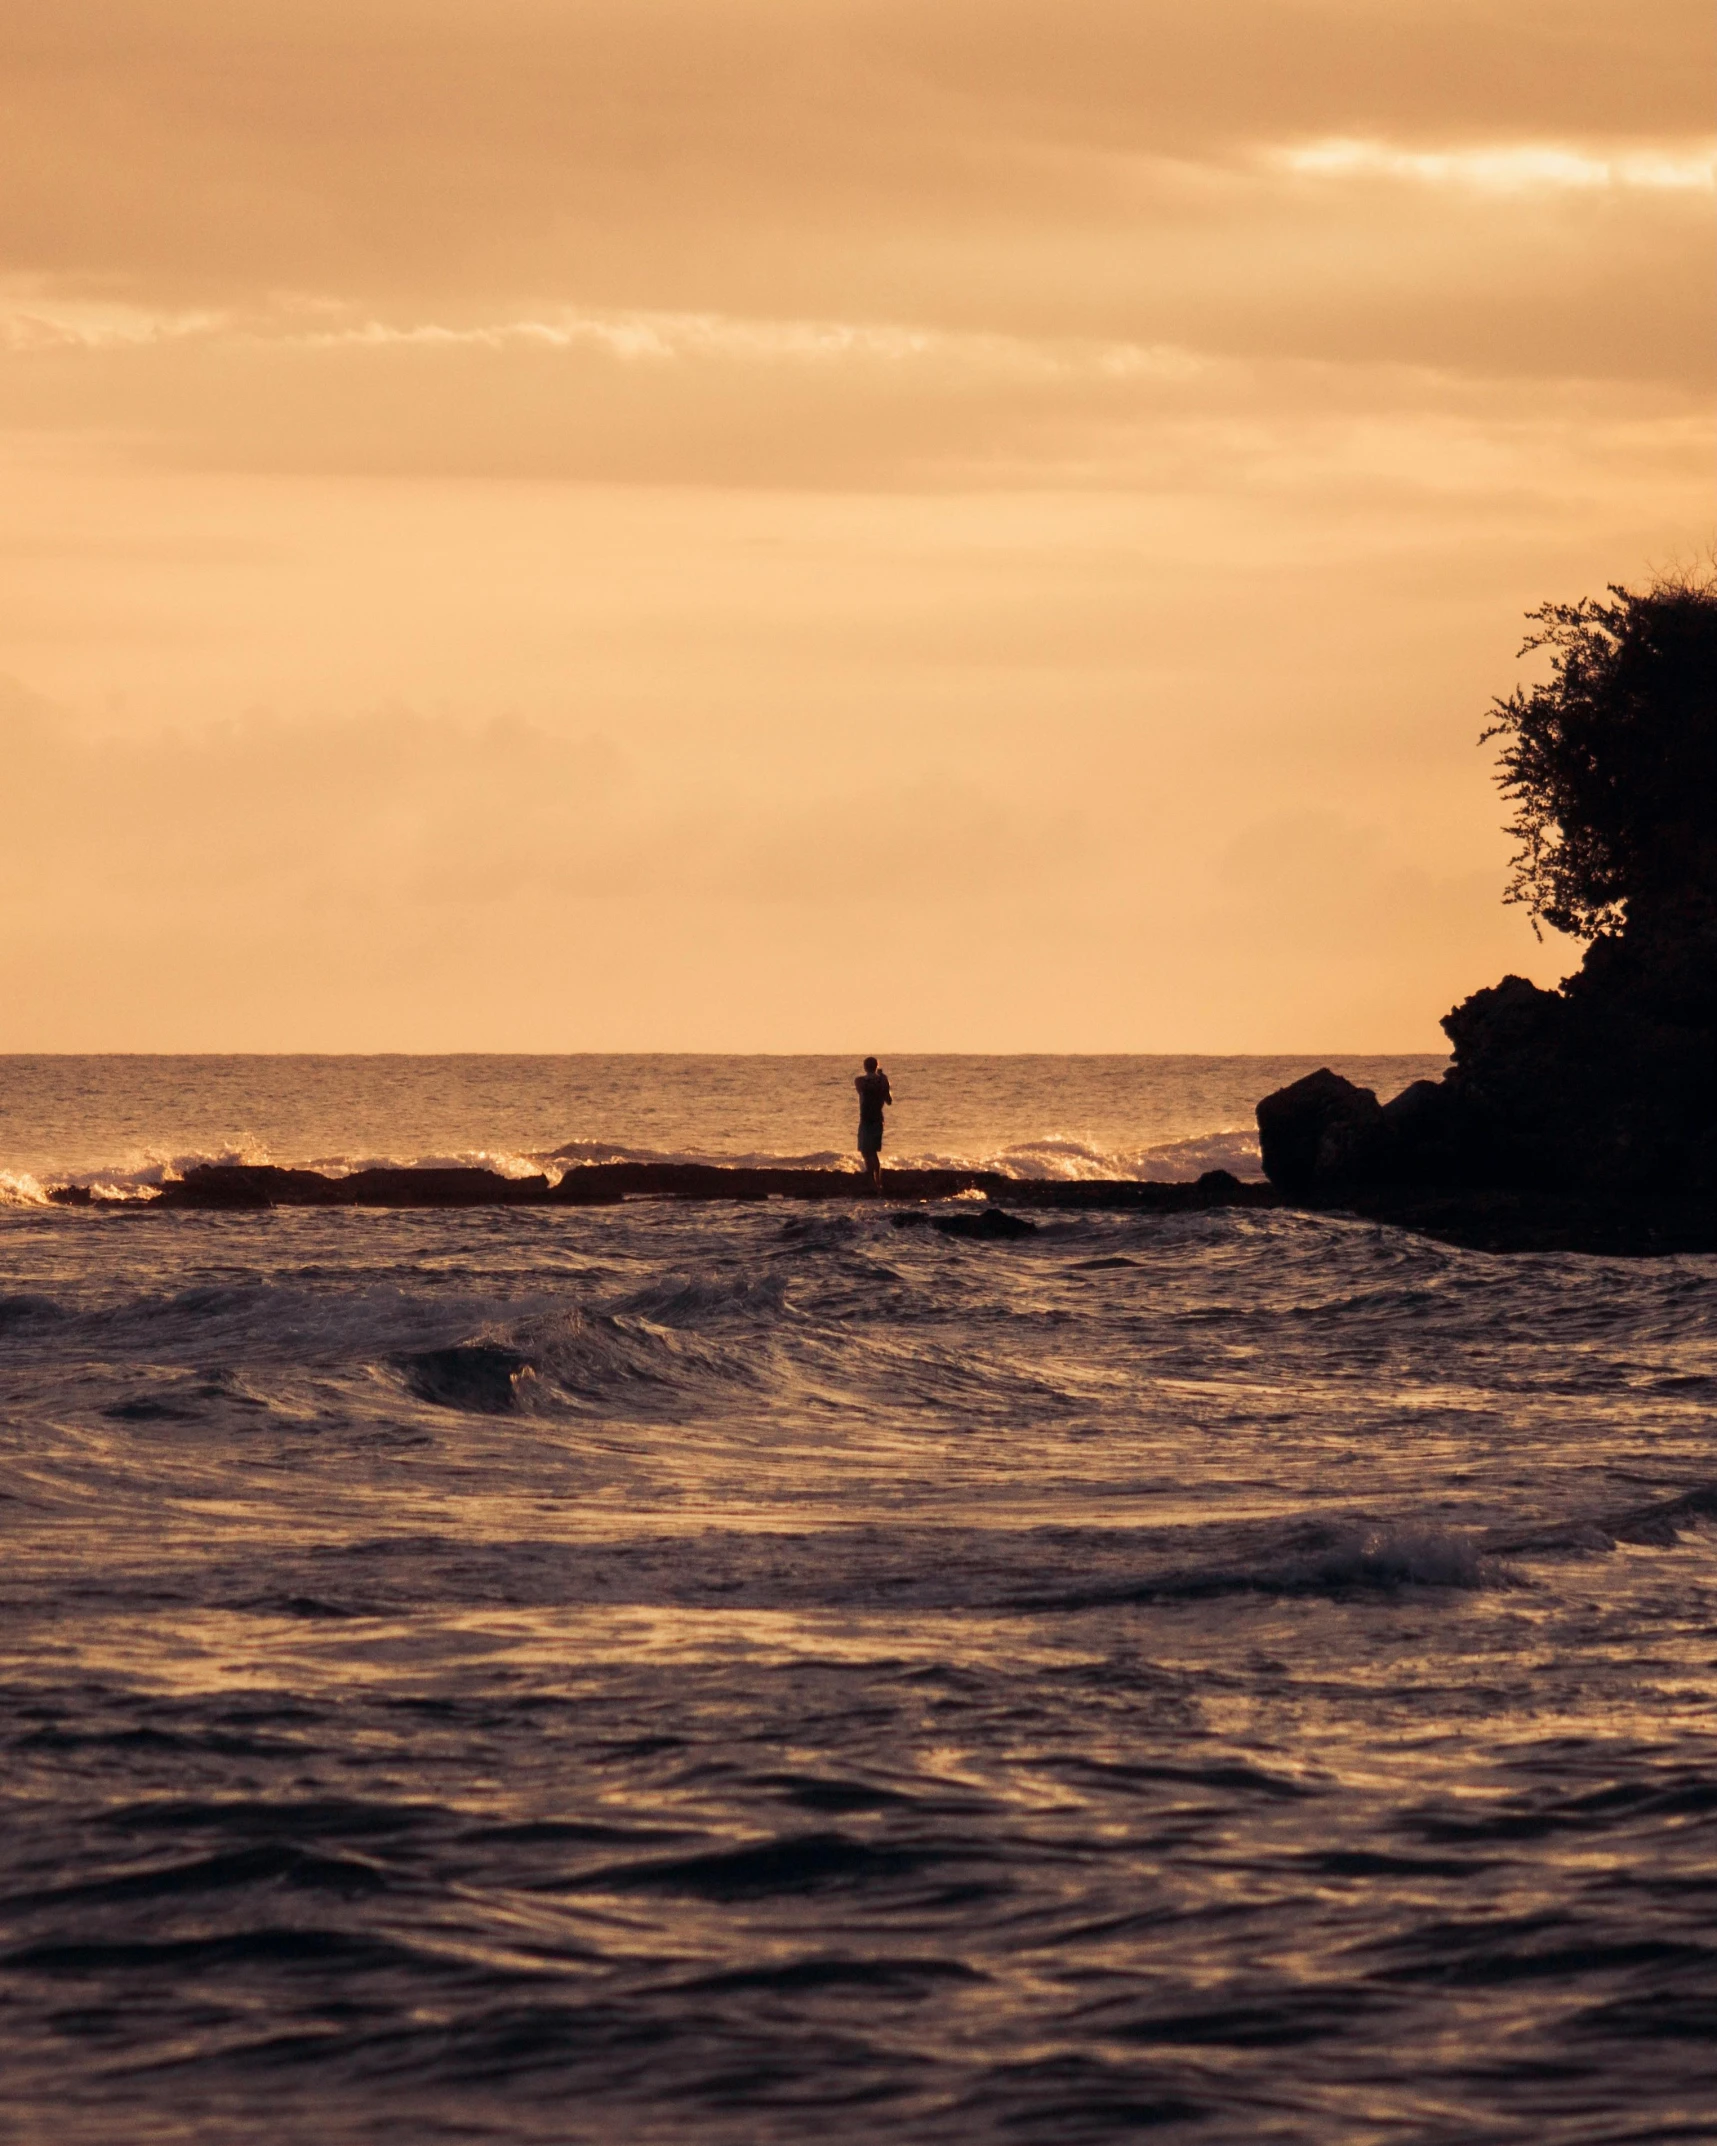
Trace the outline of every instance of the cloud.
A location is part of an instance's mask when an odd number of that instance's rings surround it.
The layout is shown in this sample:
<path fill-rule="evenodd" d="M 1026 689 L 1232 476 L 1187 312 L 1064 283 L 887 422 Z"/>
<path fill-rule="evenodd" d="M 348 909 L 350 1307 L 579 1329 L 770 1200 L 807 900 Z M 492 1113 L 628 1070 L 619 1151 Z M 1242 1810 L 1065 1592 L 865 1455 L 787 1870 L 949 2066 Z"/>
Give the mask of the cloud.
<path fill-rule="evenodd" d="M 1282 270 L 1274 354 L 1249 356 L 1082 336 L 976 334 L 905 323 L 561 310 L 530 318 L 386 319 L 327 306 L 288 305 L 250 316 L 112 310 L 0 292 L 0 427 L 15 439 L 107 437 L 128 457 L 183 466 L 261 471 L 557 478 L 597 482 L 887 490 L 974 486 L 1231 489 L 1237 483 L 1279 484 L 1290 469 L 1318 493 L 1348 481 L 1465 491 L 1559 458 L 1604 459 L 1626 426 L 1644 452 L 1655 428 L 1675 452 L 1695 451 L 1708 432 L 1707 400 L 1683 375 L 1675 307 L 1698 313 L 1700 288 L 1666 281 L 1655 316 L 1595 309 L 1573 326 L 1586 347 L 1554 352 L 1568 369 L 1548 379 L 1498 331 L 1482 339 L 1486 373 L 1463 372 L 1476 330 L 1381 316 L 1375 291 L 1362 296 L 1339 359 L 1317 354 L 1331 339 Z M 1534 331 L 1579 308 L 1572 293 Z"/>
<path fill-rule="evenodd" d="M 1098 0 L 1073 12 L 1043 0 L 731 0 L 309 1 L 286 10 L 216 0 L 16 0 L 1 26 L 0 427 L 123 438 L 132 451 L 220 467 L 562 474 L 646 482 L 914 483 L 987 466 L 1061 482 L 1074 432 L 1090 467 L 1112 460 L 1176 384 L 1221 368 L 1414 366 L 1469 379 L 1646 382 L 1708 401 L 1713 340 L 1712 155 L 1702 97 L 1705 11 L 1667 0 L 1624 28 L 1603 1 L 1442 0 L 1381 9 L 1357 0 Z"/>
<path fill-rule="evenodd" d="M 1214 239 L 1239 276 L 1272 244 L 1272 206 L 1306 220 L 1270 159 L 1369 143 L 1380 158 L 1486 159 L 1504 171 L 1549 153 L 1643 179 L 1681 167 L 1708 129 L 1708 11 L 1671 0 L 1622 22 L 1609 0 L 1374 5 L 1338 0 L 1099 0 L 1073 11 L 1045 0 L 946 0 L 932 11 L 900 0 L 500 0 L 480 9 L 443 0 L 305 0 L 288 10 L 225 0 L 13 0 L 0 27 L 0 113 L 10 168 L 0 199 L 0 265 L 115 296 L 207 305 L 291 290 L 445 317 L 448 300 L 549 302 L 739 317 L 904 320 L 1014 332 L 1074 306 L 1097 332 L 1153 343 L 1149 297 L 1177 264 L 1164 232 L 1207 252 Z M 1359 227 L 1323 218 L 1319 238 L 1350 247 Z"/>
<path fill-rule="evenodd" d="M 363 315 L 332 301 L 284 300 L 261 312 L 177 310 L 83 300 L 0 286 L 0 343 L 16 352 L 119 351 L 195 342 L 210 347 L 286 351 L 591 351 L 623 363 L 658 365 L 721 361 L 772 367 L 942 364 L 993 377 L 1076 380 L 1188 378 L 1201 368 L 1196 355 L 1174 347 L 962 333 L 890 322 L 732 317 L 717 313 L 613 312 L 566 306 L 519 318 L 474 321 L 392 320 Z"/>
<path fill-rule="evenodd" d="M 123 906 L 132 925 L 166 929 L 219 912 L 233 932 L 286 919 L 388 932 L 388 917 L 524 904 L 547 916 L 568 901 L 677 897 L 765 905 L 871 905 L 1020 898 L 1099 868 L 1091 829 L 1065 807 L 1030 813 L 963 777 L 888 782 L 862 766 L 843 788 L 766 800 L 726 794 L 711 808 L 645 791 L 628 756 L 604 736 L 563 737 L 516 718 L 472 726 L 388 709 L 330 724 L 254 718 L 193 732 L 115 733 L 71 720 L 11 683 L 0 701 L 0 787 L 16 806 L 0 863 L 0 914 L 15 931 Z"/>
<path fill-rule="evenodd" d="M 1266 152 L 1266 160 L 1286 171 L 1330 179 L 1380 179 L 1506 195 L 1546 191 L 1632 190 L 1703 193 L 1717 192 L 1717 151 L 1704 143 L 1674 150 L 1599 155 L 1553 144 L 1519 143 L 1448 149 L 1406 148 L 1386 142 L 1335 138 Z"/>
<path fill-rule="evenodd" d="M 1424 1039 L 1446 981 L 1423 937 L 1349 987 L 1355 916 L 1293 879 L 1214 882 L 1234 828 L 1317 808 L 1399 839 L 1440 882 L 1396 909 L 1478 916 L 1460 875 L 1493 872 L 1495 813 L 1470 738 L 1530 603 L 1634 575 L 1707 534 L 1713 319 L 1708 0 L 1088 0 L 293 0 L 16 0 L 0 13 L 0 663 L 81 718 L 24 713 L 2 741 L 13 845 L 1 868 L 0 1010 L 47 1038 L 121 975 L 128 1011 L 78 1038 L 826 1042 L 860 994 L 921 1040 L 1150 1046 Z M 1518 957 L 1507 920 L 1448 928 L 1479 971 Z M 846 927 L 848 890 L 892 907 L 886 946 Z"/>
<path fill-rule="evenodd" d="M 914 1026 L 967 1014 L 994 947 L 1038 945 L 1073 906 L 1100 900 L 1115 863 L 1112 841 L 1063 801 L 1042 809 L 961 773 L 891 780 L 885 761 L 844 765 L 768 796 L 742 780 L 667 797 L 635 758 L 600 736 L 560 737 L 520 720 L 470 725 L 388 709 L 333 724 L 252 719 L 202 730 L 129 735 L 79 722 L 13 685 L 0 686 L 0 787 L 8 800 L 8 840 L 0 855 L 0 1047 L 380 1048 L 807 1047 L 851 1015 L 855 978 L 885 975 L 930 999 Z"/>

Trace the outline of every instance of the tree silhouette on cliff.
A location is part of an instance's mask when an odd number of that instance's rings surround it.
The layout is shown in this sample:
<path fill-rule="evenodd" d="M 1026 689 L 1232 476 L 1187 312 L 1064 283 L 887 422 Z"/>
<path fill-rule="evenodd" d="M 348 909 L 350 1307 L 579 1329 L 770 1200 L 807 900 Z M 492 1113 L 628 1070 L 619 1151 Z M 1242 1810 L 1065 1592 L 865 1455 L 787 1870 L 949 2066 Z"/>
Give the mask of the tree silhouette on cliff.
<path fill-rule="evenodd" d="M 1541 606 L 1525 649 L 1550 651 L 1549 680 L 1496 701 L 1485 738 L 1501 738 L 1499 783 L 1516 808 L 1511 830 L 1519 843 L 1508 896 L 1557 928 L 1590 941 L 1578 970 L 1550 991 L 1516 974 L 1473 992 L 1442 1020 L 1454 1057 L 1441 1081 L 1417 1081 L 1386 1103 L 1325 1067 L 1258 1102 L 1261 1155 L 1271 1181 L 1296 1198 L 1343 1205 L 1492 1248 L 1717 1252 L 1717 571 L 1699 578 L 1661 579 L 1642 593 L 1611 584 L 1607 600 Z"/>
<path fill-rule="evenodd" d="M 1644 593 L 1611 584 L 1608 602 L 1547 603 L 1528 616 L 1537 625 L 1521 651 L 1550 650 L 1552 678 L 1493 703 L 1493 719 L 1482 737 L 1504 739 L 1498 783 L 1518 809 L 1508 831 L 1519 841 L 1506 898 L 1562 931 L 1588 940 L 1613 931 L 1633 912 L 1694 893 L 1717 901 L 1717 575 L 1661 579 Z"/>

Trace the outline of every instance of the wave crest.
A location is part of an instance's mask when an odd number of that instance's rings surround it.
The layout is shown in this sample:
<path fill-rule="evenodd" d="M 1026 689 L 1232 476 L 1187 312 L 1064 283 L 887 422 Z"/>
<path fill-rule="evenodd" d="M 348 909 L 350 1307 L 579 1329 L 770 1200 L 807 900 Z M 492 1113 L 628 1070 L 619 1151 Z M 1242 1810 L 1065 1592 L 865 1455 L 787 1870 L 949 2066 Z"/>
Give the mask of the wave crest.
<path fill-rule="evenodd" d="M 253 1138 L 239 1137 L 221 1144 L 180 1152 L 145 1149 L 122 1162 L 53 1173 L 45 1180 L 25 1168 L 0 1169 L 0 1205 L 43 1205 L 48 1186 L 78 1188 L 105 1202 L 143 1200 L 202 1166 L 270 1166 L 306 1169 L 335 1179 L 374 1169 L 482 1169 L 512 1181 L 545 1174 L 555 1184 L 571 1170 L 604 1163 L 859 1172 L 858 1156 L 841 1150 L 716 1152 L 694 1146 L 661 1149 L 599 1139 L 573 1140 L 543 1152 L 483 1147 L 409 1154 L 362 1152 L 284 1155 Z M 892 1149 L 885 1156 L 890 1168 L 983 1172 L 1024 1181 L 1193 1181 L 1211 1169 L 1224 1169 L 1243 1179 L 1262 1176 L 1257 1139 L 1249 1129 L 1229 1128 L 1134 1149 L 1106 1147 L 1074 1133 L 1053 1132 L 988 1151 Z"/>

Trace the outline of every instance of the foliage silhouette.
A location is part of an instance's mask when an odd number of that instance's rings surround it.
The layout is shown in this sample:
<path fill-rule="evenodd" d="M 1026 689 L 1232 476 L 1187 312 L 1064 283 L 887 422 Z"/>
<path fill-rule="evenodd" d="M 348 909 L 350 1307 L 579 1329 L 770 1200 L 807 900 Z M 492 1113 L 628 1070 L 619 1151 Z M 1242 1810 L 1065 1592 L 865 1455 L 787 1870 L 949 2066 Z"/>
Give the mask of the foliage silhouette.
<path fill-rule="evenodd" d="M 1589 940 L 1617 930 L 1632 910 L 1693 892 L 1717 896 L 1717 574 L 1662 579 L 1642 593 L 1612 583 L 1609 602 L 1547 603 L 1528 616 L 1539 625 L 1521 651 L 1551 650 L 1550 681 L 1497 700 L 1482 739 L 1503 738 L 1499 786 L 1518 808 L 1508 831 L 1519 841 L 1506 898 L 1563 932 Z"/>

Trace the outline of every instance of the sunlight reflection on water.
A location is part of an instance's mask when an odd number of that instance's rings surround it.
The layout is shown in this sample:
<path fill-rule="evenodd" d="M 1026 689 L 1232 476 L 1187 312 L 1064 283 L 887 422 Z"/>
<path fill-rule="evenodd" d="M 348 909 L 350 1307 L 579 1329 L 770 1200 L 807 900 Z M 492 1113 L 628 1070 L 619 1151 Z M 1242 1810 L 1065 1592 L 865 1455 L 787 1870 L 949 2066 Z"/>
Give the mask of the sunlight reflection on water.
<path fill-rule="evenodd" d="M 1605 1519 L 1716 1477 L 1717 1260 L 1499 1259 L 1293 1213 L 1068 1217 L 1017 1245 L 954 1245 L 862 1206 L 819 1214 L 650 1205 L 586 1213 L 0 1217 L 0 1428 L 7 1535 L 0 1973 L 9 2024 L 0 2106 L 26 2137 L 413 2139 L 858 2139 L 1113 2138 L 1149 2122 L 1200 2140 L 1659 2136 L 1712 2094 L 1717 1961 L 1707 1916 L 1717 1805 L 1717 1536 L 1695 1510 L 1653 1542 L 1612 1543 Z M 412 1388 L 414 1358 L 478 1339 L 530 1362 L 531 1379 L 440 1401 Z M 1555 1521 L 1563 1549 L 1489 1551 Z"/>

